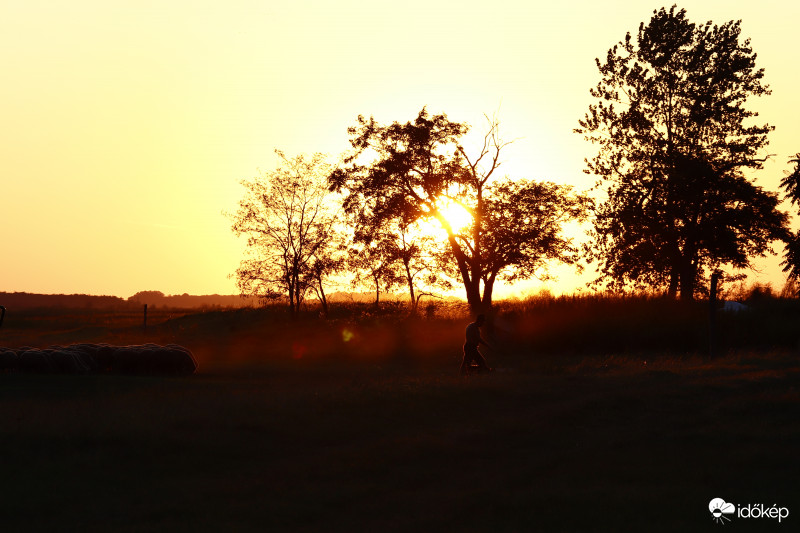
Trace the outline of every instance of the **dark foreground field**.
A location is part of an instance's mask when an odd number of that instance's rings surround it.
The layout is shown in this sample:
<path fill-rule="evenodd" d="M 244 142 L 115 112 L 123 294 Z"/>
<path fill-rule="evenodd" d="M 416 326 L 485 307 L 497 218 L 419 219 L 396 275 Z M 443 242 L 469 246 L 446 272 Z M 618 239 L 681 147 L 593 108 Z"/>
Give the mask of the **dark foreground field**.
<path fill-rule="evenodd" d="M 776 520 L 739 520 L 727 526 L 732 530 L 791 531 L 800 520 L 799 445 L 800 374 L 792 356 L 730 357 L 711 365 L 698 358 L 646 364 L 624 359 L 525 366 L 512 372 L 457 378 L 451 368 L 397 363 L 335 365 L 316 360 L 277 365 L 211 366 L 191 378 L 2 375 L 0 391 L 1 529 L 7 531 L 710 531 L 723 526 L 713 523 L 707 506 L 711 498 L 786 506 L 793 514 L 779 525 Z"/>
<path fill-rule="evenodd" d="M 164 311 L 153 313 L 147 331 L 137 325 L 137 317 L 89 310 L 10 312 L 0 333 L 0 344 L 39 346 L 80 342 L 184 344 L 196 354 L 200 373 L 187 377 L 0 374 L 0 531 L 187 531 L 713 531 L 795 531 L 800 520 L 800 370 L 796 343 L 800 309 L 794 301 L 777 301 L 747 314 L 720 318 L 720 358 L 707 359 L 707 307 L 684 307 L 666 301 L 585 300 L 540 302 L 502 311 L 494 335 L 501 350 L 489 354 L 490 363 L 505 371 L 462 379 L 456 375 L 466 317 L 451 313 L 407 321 L 400 312 L 356 308 L 323 321 L 314 314 L 294 322 L 273 311 L 221 311 L 188 315 Z M 759 504 L 788 508 L 790 516 L 783 520 L 734 518 L 728 525 L 715 524 L 707 506 L 713 497 L 740 505 Z"/>

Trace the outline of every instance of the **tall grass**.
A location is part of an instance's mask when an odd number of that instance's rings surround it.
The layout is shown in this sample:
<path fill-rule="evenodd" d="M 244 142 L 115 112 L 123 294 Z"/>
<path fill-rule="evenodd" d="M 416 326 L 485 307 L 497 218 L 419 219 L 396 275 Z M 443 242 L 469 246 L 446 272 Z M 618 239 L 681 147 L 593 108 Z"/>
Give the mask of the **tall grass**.
<path fill-rule="evenodd" d="M 176 342 L 194 343 L 201 352 L 212 347 L 216 358 L 235 357 L 249 359 L 321 359 L 377 362 L 391 360 L 414 361 L 418 364 L 454 365 L 460 360 L 465 327 L 472 319 L 467 306 L 459 302 L 436 302 L 412 317 L 403 302 L 385 302 L 378 306 L 366 303 L 340 303 L 331 307 L 328 317 L 321 317 L 318 309 L 311 306 L 294 319 L 281 307 L 215 312 L 191 315 L 164 323 L 159 330 Z M 498 350 L 489 352 L 490 362 L 499 366 L 518 366 L 541 357 L 564 356 L 594 357 L 615 356 L 652 358 L 655 353 L 663 357 L 707 356 L 709 349 L 709 305 L 707 301 L 684 302 L 650 295 L 588 295 L 556 296 L 540 294 L 525 299 L 498 302 L 490 312 L 492 320 L 483 333 Z M 790 351 L 796 349 L 800 335 L 800 300 L 769 297 L 749 300 L 750 310 L 739 314 L 717 312 L 717 353 Z"/>
<path fill-rule="evenodd" d="M 142 329 L 142 318 L 138 313 L 77 310 L 29 310 L 17 315 L 9 315 L 0 334 L 0 346 L 64 344 L 74 342 L 105 342 L 123 344 L 148 342 L 185 344 L 205 361 L 354 360 L 370 361 L 403 360 L 450 365 L 460 359 L 465 327 L 471 319 L 468 307 L 463 302 L 431 302 L 412 317 L 405 302 L 389 301 L 379 304 L 353 302 L 332 304 L 326 317 L 312 304 L 293 318 L 283 306 L 193 312 L 161 310 L 148 316 L 148 330 Z M 499 301 L 490 312 L 491 320 L 483 334 L 499 349 L 489 356 L 524 359 L 546 356 L 599 356 L 706 355 L 709 348 L 709 305 L 707 301 L 684 302 L 650 295 L 615 295 L 601 294 L 558 296 L 542 293 L 524 299 Z M 800 336 L 800 300 L 780 298 L 761 290 L 756 297 L 749 299 L 750 310 L 736 314 L 717 312 L 719 353 L 797 349 Z"/>
<path fill-rule="evenodd" d="M 514 342 L 528 350 L 556 353 L 602 354 L 659 352 L 672 353 L 706 353 L 709 348 L 710 305 L 708 301 L 683 302 L 669 298 L 647 295 L 618 296 L 604 295 L 589 295 L 553 297 L 545 294 L 514 302 L 504 302 L 498 306 L 498 325 L 506 323 Z M 718 308 L 716 312 L 718 348 L 723 351 L 795 349 L 800 338 L 800 300 L 769 297 L 748 299 L 749 310 L 738 313 L 727 313 Z"/>

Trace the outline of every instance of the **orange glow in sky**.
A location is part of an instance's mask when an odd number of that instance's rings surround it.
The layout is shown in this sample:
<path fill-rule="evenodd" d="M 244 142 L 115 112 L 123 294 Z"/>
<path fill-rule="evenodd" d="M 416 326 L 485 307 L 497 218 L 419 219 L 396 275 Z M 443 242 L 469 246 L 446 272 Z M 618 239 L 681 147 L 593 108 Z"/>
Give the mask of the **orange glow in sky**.
<path fill-rule="evenodd" d="M 236 293 L 231 275 L 242 256 L 244 242 L 235 238 L 222 211 L 233 211 L 242 192 L 239 182 L 276 166 L 275 147 L 290 155 L 325 151 L 334 158 L 349 147 L 346 130 L 360 113 L 384 123 L 412 120 L 421 107 L 473 125 L 473 141 L 481 140 L 486 114 L 498 114 L 503 139 L 515 141 L 506 148 L 500 174 L 550 180 L 587 190 L 595 181 L 581 171 L 592 147 L 572 131 L 591 101 L 588 90 L 599 81 L 594 61 L 667 2 L 595 1 L 540 2 L 522 1 L 294 1 L 186 1 L 29 0 L 4 3 L 0 20 L 0 203 L 2 215 L 2 268 L 0 291 L 107 294 L 126 297 L 143 290 L 159 290 L 168 294 Z M 776 191 L 791 156 L 800 150 L 800 108 L 797 104 L 800 56 L 800 3 L 695 0 L 680 2 L 692 22 L 742 20 L 743 35 L 750 38 L 774 94 L 749 103 L 763 121 L 776 126 L 768 151 L 775 155 L 757 175 L 760 186 Z M 763 262 L 760 278 L 780 287 L 779 258 Z M 577 279 L 565 269 L 554 292 L 568 291 L 592 275 Z"/>

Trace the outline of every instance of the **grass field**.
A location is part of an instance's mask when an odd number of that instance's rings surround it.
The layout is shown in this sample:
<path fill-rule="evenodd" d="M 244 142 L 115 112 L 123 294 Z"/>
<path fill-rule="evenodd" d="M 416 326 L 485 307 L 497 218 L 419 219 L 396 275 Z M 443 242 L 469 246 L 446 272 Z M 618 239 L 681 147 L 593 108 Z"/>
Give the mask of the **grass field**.
<path fill-rule="evenodd" d="M 550 352 L 534 350 L 517 338 L 489 358 L 502 372 L 465 378 L 456 375 L 462 320 L 443 319 L 430 326 L 392 323 L 388 317 L 332 320 L 308 334 L 259 314 L 244 312 L 175 316 L 144 333 L 132 326 L 106 325 L 82 332 L 66 319 L 52 331 L 27 329 L 32 345 L 84 335 L 88 341 L 180 341 L 197 353 L 201 372 L 189 378 L 0 374 L 0 452 L 3 459 L 0 504 L 4 531 L 708 531 L 723 527 L 713 522 L 707 503 L 716 496 L 738 504 L 759 503 L 788 507 L 792 514 L 785 521 L 735 519 L 727 528 L 748 531 L 794 531 L 800 511 L 800 423 L 800 368 L 793 350 L 739 351 L 711 361 L 699 353 L 648 350 L 647 354 Z M 24 327 L 2 332 L 22 336 Z"/>

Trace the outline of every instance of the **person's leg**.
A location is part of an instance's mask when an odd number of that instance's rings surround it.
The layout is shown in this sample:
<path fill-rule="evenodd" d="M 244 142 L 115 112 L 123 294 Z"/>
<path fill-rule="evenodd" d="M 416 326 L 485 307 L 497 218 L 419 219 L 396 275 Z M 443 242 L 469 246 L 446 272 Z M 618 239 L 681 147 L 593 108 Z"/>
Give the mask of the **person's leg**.
<path fill-rule="evenodd" d="M 480 352 L 476 348 L 473 358 L 476 362 L 481 370 L 489 371 L 492 369 L 488 365 L 485 359 Z"/>
<path fill-rule="evenodd" d="M 469 372 L 470 366 L 474 358 L 474 354 L 478 351 L 464 345 L 464 354 L 460 370 L 460 375 L 467 375 Z"/>

